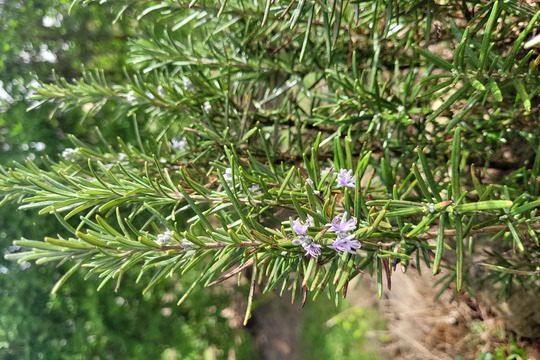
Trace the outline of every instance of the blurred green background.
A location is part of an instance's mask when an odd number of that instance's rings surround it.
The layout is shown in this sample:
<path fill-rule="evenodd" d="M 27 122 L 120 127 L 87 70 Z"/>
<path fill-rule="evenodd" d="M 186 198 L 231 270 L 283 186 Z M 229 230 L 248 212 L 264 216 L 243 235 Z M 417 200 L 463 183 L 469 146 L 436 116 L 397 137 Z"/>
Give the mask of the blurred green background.
<path fill-rule="evenodd" d="M 235 348 L 238 355 L 249 358 L 252 347 L 243 329 L 226 331 L 227 321 L 216 309 L 227 307 L 228 295 L 215 292 L 210 297 L 201 292 L 194 294 L 196 301 L 181 308 L 174 305 L 183 286 L 172 280 L 143 297 L 141 287 L 135 285 L 125 286 L 116 293 L 111 286 L 96 292 L 97 282 L 92 280 L 85 281 L 83 273 L 77 274 L 53 299 L 49 291 L 66 269 L 50 265 L 16 264 L 0 259 L 0 295 L 3 301 L 0 316 L 0 359 L 127 359 L 172 358 L 198 359 L 213 344 L 226 356 L 229 348 Z M 25 99 L 36 79 L 51 80 L 53 72 L 69 79 L 81 76 L 82 67 L 103 69 L 109 78 L 117 80 L 123 76 L 121 63 L 128 39 L 138 29 L 118 23 L 113 25 L 113 17 L 103 6 L 78 7 L 74 16 L 68 16 L 69 1 L 46 1 L 9 1 L 0 3 L 0 87 L 0 137 L 2 166 L 9 166 L 12 161 L 23 161 L 28 157 L 39 163 L 42 156 L 55 156 L 66 147 L 66 134 L 73 134 L 92 144 L 94 134 L 87 130 L 98 123 L 105 136 L 125 131 L 122 125 L 106 120 L 114 116 L 112 109 L 107 109 L 81 126 L 81 113 L 51 114 L 54 109 L 46 105 L 27 113 L 30 102 Z M 47 234 L 63 233 L 56 222 L 31 212 L 19 212 L 15 203 L 0 207 L 0 246 L 3 253 L 19 251 L 10 241 L 23 237 L 41 239 Z"/>

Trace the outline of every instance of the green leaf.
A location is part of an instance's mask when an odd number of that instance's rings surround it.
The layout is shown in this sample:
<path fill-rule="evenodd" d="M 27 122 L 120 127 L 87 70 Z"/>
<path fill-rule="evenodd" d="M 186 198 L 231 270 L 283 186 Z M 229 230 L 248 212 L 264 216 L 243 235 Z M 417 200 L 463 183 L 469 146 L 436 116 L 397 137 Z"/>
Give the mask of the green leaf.
<path fill-rule="evenodd" d="M 106 243 L 98 239 L 94 236 L 89 235 L 84 233 L 80 231 L 76 231 L 76 236 L 82 240 L 92 245 L 94 245 L 101 248 L 110 248 L 110 246 Z"/>
<path fill-rule="evenodd" d="M 442 69 L 447 71 L 451 71 L 453 69 L 453 65 L 449 62 L 443 59 L 436 55 L 432 52 L 425 49 L 423 49 L 415 45 L 412 46 L 412 47 L 414 51 L 418 53 L 424 57 L 430 62 L 434 64 Z"/>
<path fill-rule="evenodd" d="M 458 101 L 467 97 L 471 86 L 469 83 L 465 83 L 450 96 L 426 119 L 429 121 L 431 121 L 435 119 L 443 112 L 448 109 Z"/>
<path fill-rule="evenodd" d="M 540 17 L 540 11 L 537 11 L 536 13 L 530 21 L 526 28 L 522 31 L 518 37 L 514 42 L 511 49 L 505 57 L 505 60 L 501 70 L 506 73 L 512 66 L 512 65 L 516 63 L 516 57 L 520 49 L 522 44 L 526 38 L 532 30 L 536 25 L 536 23 Z M 524 48 L 526 49 L 528 48 L 527 43 Z"/>
<path fill-rule="evenodd" d="M 525 250 L 524 246 L 521 240 L 520 236 L 515 227 L 510 221 L 507 221 L 507 225 L 511 235 L 514 241 L 514 243 L 521 252 L 524 252 Z"/>
<path fill-rule="evenodd" d="M 438 216 L 436 215 L 430 215 L 432 214 L 425 216 L 414 228 L 414 229 L 409 232 L 406 236 L 409 238 L 415 237 L 417 235 L 421 232 L 427 230 L 428 225 L 432 223 Z"/>
<path fill-rule="evenodd" d="M 438 274 L 442 258 L 444 247 L 445 245 L 444 240 L 445 236 L 444 232 L 446 224 L 447 214 L 443 212 L 440 216 L 439 220 L 437 237 L 437 241 L 435 255 L 433 262 L 432 269 L 433 276 Z"/>
<path fill-rule="evenodd" d="M 461 134 L 460 129 L 458 126 L 454 132 L 454 137 L 452 145 L 451 162 L 451 168 L 452 172 L 451 177 L 452 198 L 455 204 L 459 204 L 462 195 L 461 184 L 460 159 L 461 149 Z M 456 278 L 456 291 L 461 291 L 463 279 L 463 258 L 464 254 L 463 247 L 463 241 L 462 222 L 461 215 L 454 213 L 455 238 L 456 244 L 456 264 L 455 268 Z"/>
<path fill-rule="evenodd" d="M 413 171 L 418 185 L 422 193 L 428 202 L 432 203 L 433 201 L 432 195 L 428 189 L 426 183 L 425 183 L 421 174 L 416 164 L 413 164 Z M 426 173 L 430 171 L 428 167 L 426 171 Z"/>
<path fill-rule="evenodd" d="M 80 250 L 84 250 L 95 249 L 95 247 L 87 245 L 87 244 L 74 240 L 69 240 L 71 241 L 60 239 L 51 238 L 49 237 L 45 237 L 44 241 L 51 244 L 65 248 L 68 248 Z"/>
<path fill-rule="evenodd" d="M 51 291 L 52 294 L 56 294 L 56 293 L 63 284 L 83 265 L 89 260 L 90 260 L 93 255 L 90 255 L 85 258 L 79 261 L 72 267 L 58 280 L 54 286 Z"/>
<path fill-rule="evenodd" d="M 427 158 L 425 157 L 424 150 L 420 148 L 417 148 L 417 152 L 423 171 L 424 175 L 426 178 L 427 185 L 429 185 L 430 190 L 433 195 L 438 202 L 443 202 L 440 194 L 439 188 L 434 179 L 432 171 L 432 167 L 428 164 Z M 416 178 L 418 179 L 417 171 L 417 167 L 414 167 L 415 173 Z"/>
<path fill-rule="evenodd" d="M 500 209 L 509 208 L 513 206 L 513 202 L 509 200 L 490 200 L 488 201 L 482 201 L 473 203 L 469 203 L 461 204 L 454 206 L 454 211 L 461 213 L 471 212 L 478 211 L 483 211 L 496 210 Z"/>
<path fill-rule="evenodd" d="M 527 92 L 523 82 L 521 79 L 513 79 L 513 84 L 521 100 L 526 111 L 531 111 L 531 101 L 528 93 Z"/>
<path fill-rule="evenodd" d="M 490 52 L 490 46 L 491 38 L 493 34 L 493 29 L 496 25 L 499 18 L 499 12 L 500 14 L 499 8 L 500 2 L 497 0 L 492 3 L 492 8 L 486 27 L 484 31 L 484 35 L 482 39 L 482 43 L 479 56 L 480 60 L 480 68 L 481 70 L 485 69 L 485 65 L 489 56 Z"/>
<path fill-rule="evenodd" d="M 188 203 L 191 209 L 197 214 L 198 218 L 198 220 L 202 223 L 205 228 L 211 231 L 213 228 L 211 224 L 203 213 L 200 208 L 191 198 L 184 189 L 180 186 L 178 186 L 178 189 L 181 193 L 183 197 Z M 223 182 L 225 182 L 224 179 Z"/>
<path fill-rule="evenodd" d="M 470 78 L 469 80 L 472 86 L 477 90 L 481 91 L 485 91 L 486 90 L 483 84 L 479 81 L 473 78 Z"/>
<path fill-rule="evenodd" d="M 489 85 L 490 83 L 490 91 L 492 94 L 495 101 L 495 102 L 499 102 L 498 103 L 503 101 L 503 96 L 501 91 L 495 80 L 490 80 Z"/>

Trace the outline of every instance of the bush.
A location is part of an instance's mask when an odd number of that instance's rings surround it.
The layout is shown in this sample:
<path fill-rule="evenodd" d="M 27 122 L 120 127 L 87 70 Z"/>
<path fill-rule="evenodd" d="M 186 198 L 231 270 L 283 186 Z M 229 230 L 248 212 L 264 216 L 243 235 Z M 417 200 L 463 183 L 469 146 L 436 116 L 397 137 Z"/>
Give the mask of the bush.
<path fill-rule="evenodd" d="M 111 281 L 119 283 L 130 270 L 147 277 L 145 292 L 173 274 L 186 274 L 198 264 L 204 266 L 178 301 L 179 305 L 199 285 L 213 285 L 251 268 L 250 304 L 257 283 L 267 290 L 289 291 L 303 300 L 327 292 L 338 301 L 354 278 L 368 272 L 376 274 L 380 296 L 395 267 L 428 265 L 434 275 L 445 269 L 442 282 L 459 292 L 471 284 L 470 271 L 475 270 L 475 277 L 491 276 L 503 281 L 503 290 L 509 290 L 513 281 L 532 286 L 536 280 L 540 156 L 538 152 L 538 69 L 533 50 L 524 50 L 523 43 L 532 37 L 540 13 L 531 5 L 512 2 L 338 1 L 245 2 L 131 1 L 118 0 L 112 5 L 121 21 L 138 21 L 142 32 L 131 41 L 125 80 L 114 85 L 97 69 L 86 72 L 81 80 L 40 84 L 32 98 L 37 104 L 54 103 L 59 112 L 80 108 L 90 119 L 108 105 L 116 110 L 116 123 L 130 124 L 135 140 L 102 135 L 97 122 L 96 143 L 89 144 L 72 137 L 73 147 L 38 168 L 31 161 L 3 171 L 0 182 L 5 201 L 24 199 L 20 209 L 35 209 L 58 219 L 70 236 L 14 241 L 28 251 L 7 255 L 15 261 L 68 262 L 73 266 L 57 284 L 61 285 L 81 267 L 101 279 L 100 287 Z"/>

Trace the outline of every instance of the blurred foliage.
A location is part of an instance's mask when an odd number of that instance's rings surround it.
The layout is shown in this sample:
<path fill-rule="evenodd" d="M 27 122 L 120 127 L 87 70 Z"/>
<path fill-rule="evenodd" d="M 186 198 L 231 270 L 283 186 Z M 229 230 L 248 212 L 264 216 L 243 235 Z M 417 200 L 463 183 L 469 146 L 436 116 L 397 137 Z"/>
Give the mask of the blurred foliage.
<path fill-rule="evenodd" d="M 77 134 L 85 138 L 92 139 L 92 134 L 87 127 L 93 125 L 89 122 L 82 127 L 79 114 L 51 116 L 52 107 L 44 106 L 42 110 L 27 113 L 27 108 L 33 104 L 27 97 L 32 92 L 31 87 L 38 85 L 37 78 L 41 81 L 53 80 L 53 69 L 56 74 L 69 78 L 75 78 L 80 76 L 84 66 L 98 67 L 104 70 L 111 79 L 120 80 L 123 76 L 119 65 L 126 51 L 128 38 L 136 33 L 137 28 L 124 23 L 113 24 L 114 14 L 101 7 L 78 6 L 73 9 L 74 16 L 67 15 L 72 0 L 57 0 L 37 1 L 28 1 L 4 1 L 0 3 L 0 30 L 2 34 L 0 38 L 0 143 L 2 147 L 2 155 L 5 161 L 13 159 L 22 160 L 27 156 L 39 158 L 41 146 L 35 147 L 36 142 L 44 143 L 50 154 L 62 151 L 65 133 Z M 107 131 L 107 118 L 114 115 L 113 111 L 107 111 L 95 119 Z M 116 126 L 110 129 L 112 133 L 121 132 L 124 127 Z"/>
<path fill-rule="evenodd" d="M 21 264 L 5 261 L 0 258 L 0 296 L 3 302 L 0 317 L 0 359 L 24 360 L 45 359 L 200 359 L 201 354 L 213 348 L 217 359 L 226 359 L 232 350 L 240 358 L 250 358 L 252 353 L 250 339 L 244 331 L 231 329 L 226 318 L 219 313 L 229 305 L 229 294 L 223 289 L 216 289 L 211 296 L 200 292 L 181 309 L 171 303 L 184 288 L 184 280 L 172 279 L 141 298 L 141 286 L 133 285 L 116 291 L 108 286 L 97 293 L 95 280 L 85 281 L 82 273 L 63 288 L 60 296 L 51 297 L 50 288 L 70 268 Z M 76 6 L 68 16 L 70 1 L 0 1 L 0 87 L 6 94 L 0 94 L 0 156 L 4 165 L 30 157 L 39 163 L 42 156 L 52 156 L 66 148 L 65 133 L 73 133 L 90 142 L 95 141 L 95 134 L 88 127 L 98 123 L 106 136 L 119 133 L 130 136 L 123 125 L 107 120 L 115 116 L 113 108 L 107 109 L 84 124 L 80 124 L 81 112 L 51 116 L 52 106 L 45 105 L 38 111 L 26 111 L 33 101 L 26 99 L 31 87 L 37 84 L 36 79 L 52 79 L 51 68 L 58 76 L 79 77 L 84 66 L 103 68 L 109 78 L 118 80 L 124 77 L 119 66 L 126 50 L 128 37 L 136 35 L 137 27 L 125 23 L 113 25 L 114 14 L 101 7 Z M 58 224 L 34 213 L 18 211 L 15 205 L 7 204 L 0 208 L 0 252 L 15 253 L 20 249 L 11 245 L 11 239 L 25 236 L 36 239 L 46 234 L 62 234 L 66 231 Z"/>
<path fill-rule="evenodd" d="M 41 81 L 45 80 L 51 73 L 51 68 L 70 79 L 80 76 L 81 66 L 98 67 L 107 71 L 113 76 L 119 76 L 118 66 L 125 51 L 128 37 L 135 33 L 136 28 L 125 23 L 113 23 L 114 15 L 103 8 L 92 6 L 77 6 L 73 8 L 71 17 L 68 13 L 72 0 L 27 0 L 23 1 L 3 1 L 1 5 L 1 19 L 0 29 L 3 35 L 0 41 L 0 65 L 0 76 L 11 96 L 21 96 L 18 88 L 38 73 Z M 17 80 L 17 84 L 9 84 L 10 80 Z"/>
<path fill-rule="evenodd" d="M 305 310 L 300 331 L 303 351 L 305 359 L 320 360 L 378 360 L 377 349 L 380 343 L 385 341 L 376 335 L 378 331 L 384 330 L 385 326 L 377 309 L 365 307 L 352 306 L 346 302 L 339 305 L 337 309 L 330 308 L 324 299 L 318 299 Z"/>
<path fill-rule="evenodd" d="M 3 309 L 0 318 L 0 359 L 117 359 L 201 359 L 201 354 L 214 346 L 216 359 L 227 359 L 230 351 L 234 352 L 239 359 L 248 359 L 252 357 L 251 341 L 241 329 L 231 329 L 226 318 L 219 314 L 229 303 L 229 295 L 224 292 L 214 292 L 211 296 L 200 291 L 194 294 L 193 301 L 187 302 L 184 307 L 175 307 L 174 300 L 183 289 L 177 279 L 164 284 L 145 296 L 140 296 L 141 288 L 137 286 L 126 287 L 117 292 L 108 287 L 96 293 L 93 282 L 85 282 L 82 276 L 77 276 L 62 291 L 61 295 L 51 298 L 47 283 L 58 278 L 61 274 L 48 267 L 33 266 L 23 271 L 15 269 L 0 276 L 0 290 L 3 300 Z"/>
<path fill-rule="evenodd" d="M 512 360 L 527 359 L 531 358 L 527 356 L 527 351 L 523 348 L 516 344 L 516 341 L 512 335 L 508 340 L 508 344 L 503 346 L 497 347 L 494 351 L 494 353 L 490 352 L 484 352 L 479 355 L 475 360 Z M 462 356 L 455 359 L 458 360 L 463 360 Z"/>

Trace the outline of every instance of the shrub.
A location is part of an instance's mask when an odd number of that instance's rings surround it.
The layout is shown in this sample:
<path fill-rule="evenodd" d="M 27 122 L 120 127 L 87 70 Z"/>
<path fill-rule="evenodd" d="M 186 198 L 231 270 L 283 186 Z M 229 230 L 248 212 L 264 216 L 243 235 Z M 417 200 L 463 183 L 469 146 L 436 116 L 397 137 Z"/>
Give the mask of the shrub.
<path fill-rule="evenodd" d="M 112 280 L 119 285 L 127 271 L 136 271 L 147 284 L 145 292 L 170 275 L 187 273 L 200 263 L 204 266 L 178 303 L 182 303 L 197 286 L 217 284 L 250 268 L 250 305 L 256 283 L 266 290 L 292 291 L 293 298 L 328 293 L 338 301 L 352 279 L 367 272 L 376 274 L 381 295 L 385 280 L 390 288 L 391 274 L 399 266 L 404 271 L 412 262 L 419 271 L 422 262 L 436 275 L 445 267 L 443 283 L 462 292 L 470 269 L 480 267 L 504 282 L 507 290 L 514 279 L 531 286 L 536 279 L 539 219 L 538 93 L 540 89 L 534 50 L 525 50 L 523 44 L 532 37 L 539 15 L 531 4 L 511 2 L 353 1 L 131 1 L 119 0 L 110 5 L 117 13 L 119 21 L 138 21 L 142 31 L 131 41 L 124 82 L 112 84 L 99 69 L 91 69 L 79 80 L 39 84 L 32 99 L 39 105 L 52 102 L 60 112 L 80 108 L 89 119 L 107 105 L 117 109 L 116 123 L 130 123 L 136 141 L 102 136 L 97 123 L 95 144 L 71 138 L 73 146 L 39 168 L 30 161 L 2 170 L 0 189 L 6 201 L 22 201 L 21 209 L 39 209 L 40 214 L 52 216 L 65 227 L 70 236 L 14 241 L 28 251 L 7 255 L 15 261 L 67 262 L 73 266 L 57 284 L 53 292 L 81 267 L 101 279 L 101 287 Z M 491 257 L 479 261 L 481 235 L 490 234 Z"/>

